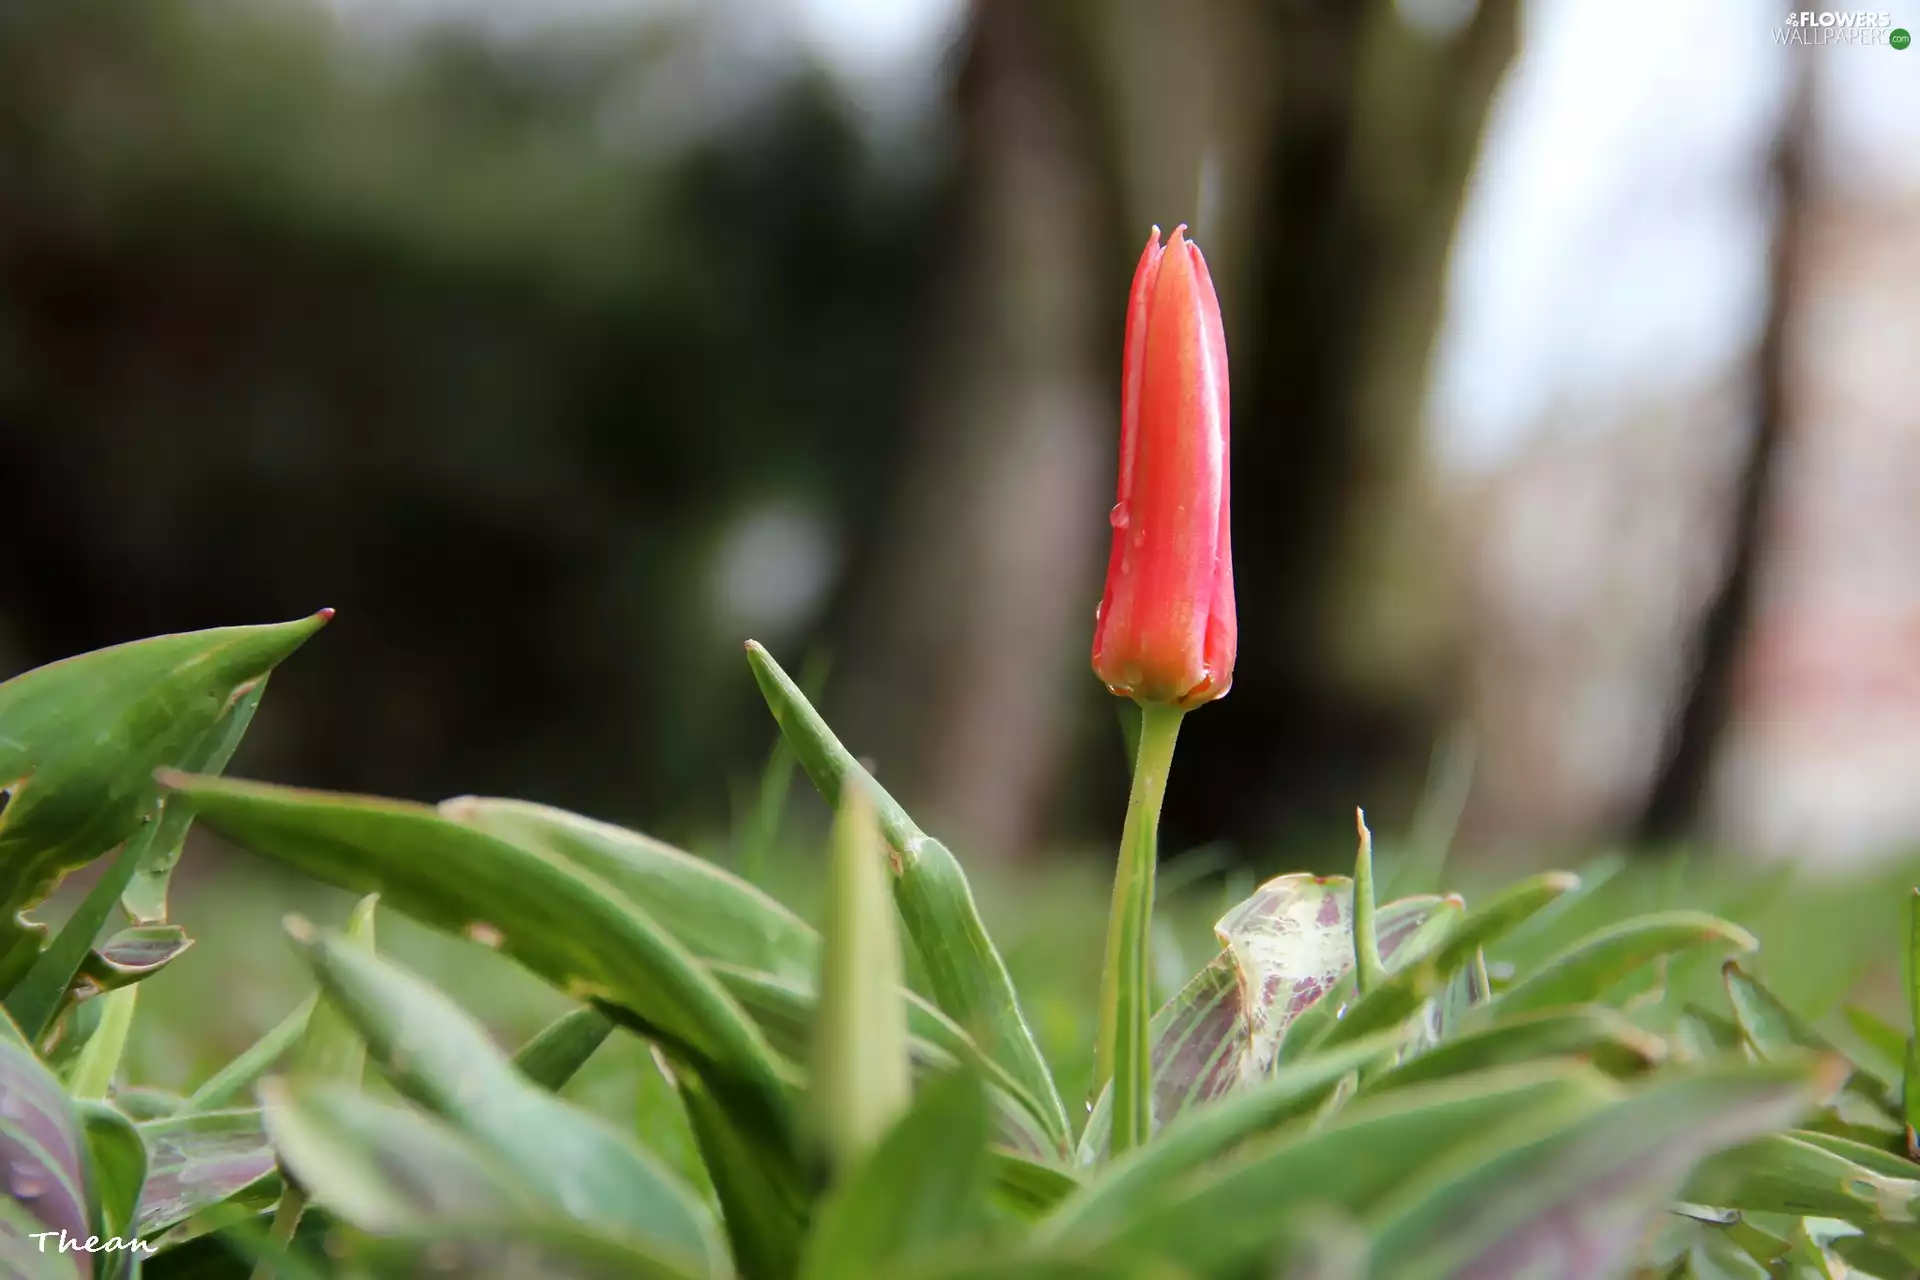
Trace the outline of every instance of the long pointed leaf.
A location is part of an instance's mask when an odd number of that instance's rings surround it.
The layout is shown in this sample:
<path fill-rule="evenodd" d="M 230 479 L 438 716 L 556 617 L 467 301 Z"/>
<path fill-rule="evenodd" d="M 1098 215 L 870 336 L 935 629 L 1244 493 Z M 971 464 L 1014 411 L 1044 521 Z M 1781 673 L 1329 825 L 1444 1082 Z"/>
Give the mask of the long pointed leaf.
<path fill-rule="evenodd" d="M 897 802 L 855 761 L 792 681 L 759 644 L 748 643 L 748 655 L 756 679 L 776 719 L 820 794 L 837 810 L 847 783 L 863 787 L 873 802 L 888 849 L 895 898 L 907 931 L 923 961 L 939 1007 L 976 1037 L 1045 1108 L 1045 1120 L 1057 1151 L 1068 1150 L 1070 1130 L 1054 1081 L 1023 1014 L 1004 962 L 984 928 L 963 870 L 947 847 L 920 830 Z"/>
<path fill-rule="evenodd" d="M 1737 1065 L 1652 1083 L 1611 1106 L 1546 1127 L 1518 1117 L 1442 1163 L 1376 1215 L 1374 1263 L 1381 1273 L 1413 1280 L 1469 1275 L 1551 1274 L 1559 1280 L 1594 1280 L 1621 1275 L 1648 1224 L 1660 1215 L 1694 1166 L 1708 1155 L 1792 1122 L 1838 1082 L 1838 1063 L 1825 1060 L 1782 1067 Z"/>
<path fill-rule="evenodd" d="M 1724 946 L 1749 953 L 1758 947 L 1756 939 L 1737 925 L 1699 912 L 1675 911 L 1631 919 L 1588 936 L 1558 956 L 1543 963 L 1535 973 L 1496 997 L 1489 1008 L 1499 1016 L 1593 1001 L 1606 990 L 1659 958 L 1703 946 Z"/>
<path fill-rule="evenodd" d="M 143 1123 L 139 1128 L 150 1158 L 133 1234 L 150 1239 L 246 1189 L 276 1182 L 274 1157 L 259 1108 L 181 1114 Z"/>
<path fill-rule="evenodd" d="M 1190 1110 L 1164 1128 L 1154 1142 L 1115 1161 L 1041 1225 L 1040 1238 L 1049 1243 L 1093 1239 L 1122 1225 L 1129 1217 L 1167 1197 L 1182 1178 L 1236 1146 L 1254 1140 L 1311 1109 L 1350 1074 L 1391 1054 L 1406 1041 L 1405 1032 L 1391 1032 L 1279 1069 L 1272 1077 L 1230 1096 Z"/>
<path fill-rule="evenodd" d="M 191 1094 L 178 1108 L 182 1114 L 219 1111 L 226 1108 L 301 1040 L 317 1002 L 317 996 L 309 996 L 256 1042 L 225 1065 Z"/>
<path fill-rule="evenodd" d="M 902 1262 L 948 1244 L 975 1228 L 982 1218 L 988 1169 L 986 1106 L 978 1079 L 962 1072 L 929 1085 L 862 1164 L 822 1203 L 800 1270 L 800 1280 L 828 1280 L 893 1274 Z"/>
<path fill-rule="evenodd" d="M 520 1048 L 513 1057 L 513 1065 L 526 1079 L 550 1092 L 558 1093 L 612 1033 L 615 1025 L 599 1009 L 580 1007 L 563 1014 Z"/>
<path fill-rule="evenodd" d="M 347 889 L 381 892 L 385 903 L 430 925 L 492 944 L 576 998 L 600 997 L 619 1004 L 737 1086 L 759 1111 L 760 1123 L 782 1129 L 790 1115 L 781 1067 L 759 1030 L 703 966 L 663 928 L 604 881 L 541 854 L 446 820 L 425 806 L 216 779 L 172 776 L 170 784 L 192 795 L 203 820 L 255 852 Z"/>
<path fill-rule="evenodd" d="M 811 985 L 819 967 L 820 936 L 789 909 L 757 887 L 708 862 L 639 833 L 546 806 L 512 800 L 462 797 L 441 803 L 438 810 L 448 818 L 580 868 L 612 885 L 671 932 L 684 947 L 703 960 L 731 964 Z"/>
<path fill-rule="evenodd" d="M 0 992 L 9 990 L 37 957 L 39 929 L 16 918 L 18 913 L 42 900 L 66 873 L 154 824 L 158 794 L 152 779 L 156 768 L 212 764 L 210 746 L 244 708 L 253 686 L 327 622 L 330 609 L 294 622 L 163 636 L 88 653 L 36 669 L 0 684 L 0 789 L 10 796 L 0 815 Z M 46 986 L 64 991 L 66 979 Z"/>
<path fill-rule="evenodd" d="M 718 1257 L 717 1242 L 703 1206 L 670 1172 L 599 1118 L 577 1110 L 520 1076 L 479 1025 L 436 989 L 396 966 L 324 934 L 300 943 L 330 1003 L 338 1007 L 390 1082 L 534 1184 L 557 1208 L 608 1233 L 656 1246 L 663 1255 L 711 1261 Z"/>

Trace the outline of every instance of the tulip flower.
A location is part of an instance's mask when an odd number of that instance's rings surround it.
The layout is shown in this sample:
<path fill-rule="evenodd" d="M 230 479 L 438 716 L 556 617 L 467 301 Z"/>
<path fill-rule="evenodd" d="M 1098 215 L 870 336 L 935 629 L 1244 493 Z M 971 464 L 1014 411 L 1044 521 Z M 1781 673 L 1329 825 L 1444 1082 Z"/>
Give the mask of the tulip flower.
<path fill-rule="evenodd" d="M 1155 227 L 1136 269 L 1129 302 L 1124 350 L 1118 495 L 1111 514 L 1112 542 L 1104 595 L 1097 617 L 1093 647 L 1093 669 L 1112 691 L 1145 703 L 1173 703 L 1187 709 L 1226 694 L 1231 683 L 1237 637 L 1229 536 L 1229 402 L 1227 358 L 1218 302 L 1203 256 L 1178 227 L 1163 248 Z"/>
<path fill-rule="evenodd" d="M 1147 1141 L 1152 1127 L 1150 942 L 1159 815 L 1180 721 L 1187 710 L 1225 694 L 1231 683 L 1237 638 L 1229 536 L 1229 400 L 1226 349 L 1218 302 L 1203 257 L 1178 226 L 1163 247 L 1155 227 L 1135 271 L 1126 318 L 1118 489 L 1107 578 L 1093 643 L 1093 669 L 1114 693 L 1133 698 L 1142 708 L 1131 792 L 1114 884 L 1102 988 L 1095 1088 L 1109 1087 L 1111 1155 Z"/>

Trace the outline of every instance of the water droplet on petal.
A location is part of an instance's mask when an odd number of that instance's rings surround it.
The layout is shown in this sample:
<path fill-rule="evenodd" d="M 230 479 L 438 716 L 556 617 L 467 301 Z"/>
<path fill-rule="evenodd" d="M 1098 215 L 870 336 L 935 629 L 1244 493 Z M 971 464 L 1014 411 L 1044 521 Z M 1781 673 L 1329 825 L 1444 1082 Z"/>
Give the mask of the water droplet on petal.
<path fill-rule="evenodd" d="M 1126 503 L 1117 503 L 1111 508 L 1109 518 L 1111 527 L 1116 530 L 1126 530 L 1130 523 L 1130 514 Z"/>

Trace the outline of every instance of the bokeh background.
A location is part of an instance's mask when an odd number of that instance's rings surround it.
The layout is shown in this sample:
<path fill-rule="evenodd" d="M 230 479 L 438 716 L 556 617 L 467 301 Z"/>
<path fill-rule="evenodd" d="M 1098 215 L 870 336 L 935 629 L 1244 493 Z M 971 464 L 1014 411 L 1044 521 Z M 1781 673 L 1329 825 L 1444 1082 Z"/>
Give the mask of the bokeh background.
<path fill-rule="evenodd" d="M 1920 50 L 1791 42 L 1780 10 L 1733 0 L 1625 8 L 1598 0 L 170 0 L 14 0 L 0 26 L 0 675 L 137 635 L 338 610 L 336 622 L 279 676 L 234 772 L 430 800 L 470 791 L 537 797 L 723 852 L 771 809 L 760 784 L 773 733 L 739 650 L 753 636 L 805 677 L 843 738 L 973 865 L 1110 858 L 1127 784 L 1116 705 L 1086 669 L 1112 496 L 1123 296 L 1148 225 L 1189 224 L 1220 283 L 1232 359 L 1240 662 L 1232 696 L 1189 720 L 1169 798 L 1166 846 L 1270 871 L 1345 862 L 1356 803 L 1389 835 L 1458 830 L 1457 856 L 1503 866 L 1601 848 L 1692 847 L 1843 869 L 1902 854 L 1920 837 L 1920 231 Z"/>

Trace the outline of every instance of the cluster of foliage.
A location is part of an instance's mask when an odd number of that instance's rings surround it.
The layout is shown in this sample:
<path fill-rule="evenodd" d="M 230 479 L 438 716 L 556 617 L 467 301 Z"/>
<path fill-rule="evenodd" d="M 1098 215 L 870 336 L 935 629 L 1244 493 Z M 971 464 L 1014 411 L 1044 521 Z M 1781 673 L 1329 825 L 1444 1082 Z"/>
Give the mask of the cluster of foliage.
<path fill-rule="evenodd" d="M 751 668 L 793 752 L 836 814 L 823 930 L 729 872 L 639 834 L 529 802 L 463 797 L 436 807 L 220 779 L 274 669 L 326 620 L 165 636 L 68 659 L 0 684 L 0 993 L 0 1272 L 23 1277 L 411 1276 L 696 1277 L 1369 1277 L 1911 1275 L 1920 1270 L 1920 1168 L 1911 1151 L 1920 1066 L 1912 1037 L 1862 1014 L 1854 1023 L 1874 1062 L 1846 1056 L 1776 1000 L 1737 961 L 1757 945 L 1738 925 L 1700 912 L 1666 911 L 1559 938 L 1581 884 L 1564 872 L 1525 879 L 1477 906 L 1436 894 L 1376 904 L 1365 835 L 1353 878 L 1280 875 L 1219 920 L 1220 951 L 1152 1019 L 1151 1132 L 1143 1143 L 1112 1142 L 1109 1098 L 1072 1120 L 957 861 L 872 780 L 766 652 L 750 645 Z M 365 897 L 340 931 L 287 922 L 319 990 L 283 1023 L 185 1097 L 123 1082 L 119 1065 L 144 979 L 191 941 L 167 916 L 167 879 L 196 816 L 249 851 Z M 456 1003 L 376 951 L 375 904 L 506 955 L 579 1003 L 511 1057 Z M 558 1091 L 610 1035 L 642 1037 L 693 1141 L 683 1144 L 575 1108 Z M 1683 1006 L 1648 976 L 1672 956 L 1722 953 L 1725 1007 Z M 105 855 L 105 873 L 57 935 L 23 917 L 64 873 Z M 1549 957 L 1520 971 L 1486 960 L 1489 948 L 1528 932 Z M 904 984 L 902 932 L 925 970 L 924 993 Z"/>

